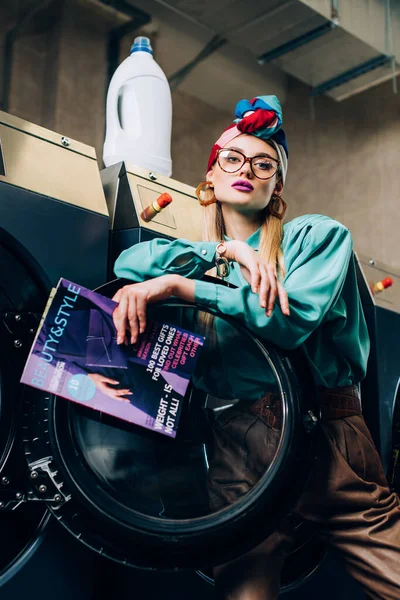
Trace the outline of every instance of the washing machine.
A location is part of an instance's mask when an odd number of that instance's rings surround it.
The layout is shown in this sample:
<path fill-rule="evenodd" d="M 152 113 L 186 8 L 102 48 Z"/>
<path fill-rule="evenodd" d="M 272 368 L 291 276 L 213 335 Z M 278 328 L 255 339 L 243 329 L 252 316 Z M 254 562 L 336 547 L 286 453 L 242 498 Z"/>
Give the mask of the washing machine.
<path fill-rule="evenodd" d="M 42 483 L 37 496 L 33 493 L 35 479 L 28 480 L 24 447 L 26 437 L 21 420 L 27 404 L 19 378 L 50 290 L 62 276 L 90 287 L 98 286 L 106 281 L 109 218 L 96 160 L 94 149 L 0 111 L 0 340 L 0 528 L 1 532 L 0 559 L 0 593 L 3 600 L 28 596 L 32 597 L 70 599 L 72 594 L 77 599 L 87 599 L 92 588 L 93 555 L 59 528 L 42 496 L 48 499 L 50 490 Z"/>
<path fill-rule="evenodd" d="M 0 527 L 5 541 L 0 550 L 0 582 L 4 600 L 30 594 L 46 598 L 100 598 L 107 588 L 103 573 L 113 576 L 122 568 L 126 594 L 134 587 L 144 596 L 155 583 L 179 572 L 192 590 L 200 591 L 202 582 L 195 570 L 243 552 L 267 535 L 299 494 L 311 460 L 311 434 L 317 420 L 304 399 L 307 383 L 295 356 L 290 358 L 274 348 L 268 348 L 234 321 L 184 303 L 167 303 L 157 307 L 157 318 L 188 327 L 200 334 L 210 327 L 209 342 L 187 397 L 178 438 L 173 441 L 43 392 L 19 384 L 20 376 L 51 288 L 61 276 L 111 297 L 120 281 L 103 284 L 107 279 L 107 259 L 129 245 L 155 236 L 200 238 L 200 217 L 192 189 L 147 173 L 139 174 L 135 193 L 126 181 L 130 204 L 106 205 L 93 150 L 5 114 L 1 115 L 1 253 L 2 269 L 1 298 Z M 235 413 L 234 420 L 241 423 L 243 402 L 262 397 L 268 390 L 281 417 L 273 431 L 268 462 L 259 461 L 256 447 L 247 453 L 250 459 L 261 463 L 248 489 L 231 489 L 226 499 L 211 506 L 206 482 L 216 444 L 213 425 Z M 144 226 L 140 219 L 141 210 L 152 202 L 161 188 L 173 192 L 174 205 Z M 119 170 L 115 187 L 118 197 L 124 189 L 123 174 L 128 172 Z M 228 359 L 231 347 L 241 348 L 233 360 Z M 131 198 L 141 199 L 136 211 Z M 109 199 L 107 181 L 102 182 Z M 140 223 L 132 222 L 133 212 Z"/>
<path fill-rule="evenodd" d="M 4 206 L 2 241 L 3 284 L 2 289 L 0 506 L 4 536 L 10 543 L 4 545 L 2 599 L 29 594 L 35 585 L 39 596 L 101 600 L 112 593 L 120 598 L 136 597 L 201 598 L 214 596 L 210 566 L 225 561 L 249 549 L 267 536 L 299 495 L 312 459 L 312 437 L 316 424 L 313 386 L 300 353 L 285 353 L 260 341 L 237 322 L 196 305 L 172 300 L 150 308 L 149 316 L 206 336 L 206 342 L 186 397 L 177 439 L 173 440 L 37 390 L 20 386 L 19 377 L 50 288 L 60 275 L 112 297 L 123 281 L 113 280 L 112 265 L 122 249 L 155 237 L 201 239 L 201 210 L 190 187 L 148 171 L 120 164 L 101 171 L 102 189 L 94 157 L 80 145 L 47 132 L 32 130 L 15 120 L 1 126 Z M 282 594 L 292 599 L 313 596 L 365 598 L 355 583 L 348 579 L 310 531 L 299 530 L 299 541 L 285 567 Z M 280 416 L 267 433 L 258 422 L 257 444 L 250 445 L 245 435 L 240 442 L 247 460 L 257 465 L 256 476 L 243 489 L 225 472 L 218 474 L 219 488 L 211 503 L 209 481 L 218 464 L 218 448 L 229 447 L 234 453 L 239 445 L 229 435 L 231 424 L 246 432 L 247 406 L 268 393 L 273 400 L 274 414 Z M 32 157 L 32 139 L 44 142 L 57 156 L 49 169 L 40 171 L 40 189 L 17 178 L 7 134 L 21 134 Z M 142 221 L 142 211 L 167 190 L 174 202 L 149 222 Z M 91 180 L 77 185 L 79 172 L 89 173 L 80 163 L 87 160 Z M 259 456 L 259 447 L 268 439 L 268 460 Z M 53 191 L 64 175 L 63 194 Z M 64 152 L 73 166 L 61 168 Z M 24 224 L 14 215 L 25 209 Z M 90 204 L 99 189 L 98 206 Z M 37 172 L 27 160 L 28 173 Z"/>
<path fill-rule="evenodd" d="M 399 463 L 398 459 L 400 422 L 400 355 L 398 351 L 398 344 L 400 337 L 400 274 L 393 269 L 371 257 L 359 253 L 356 258 L 358 282 L 371 341 L 371 349 L 366 377 L 361 386 L 363 409 L 364 415 L 381 457 L 384 468 L 393 490 L 400 492 L 400 476 L 398 472 Z M 372 293 L 373 285 L 388 278 L 392 279 L 392 285 L 378 293 Z"/>

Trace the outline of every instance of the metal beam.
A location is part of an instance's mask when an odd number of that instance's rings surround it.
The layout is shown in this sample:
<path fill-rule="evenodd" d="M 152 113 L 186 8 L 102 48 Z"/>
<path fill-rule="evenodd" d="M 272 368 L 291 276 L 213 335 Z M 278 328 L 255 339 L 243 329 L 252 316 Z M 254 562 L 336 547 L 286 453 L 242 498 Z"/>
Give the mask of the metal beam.
<path fill-rule="evenodd" d="M 382 54 L 360 65 L 340 74 L 329 80 L 328 80 L 313 88 L 310 93 L 311 96 L 317 96 L 327 92 L 369 72 L 391 62 L 393 57 Z"/>
<path fill-rule="evenodd" d="M 336 23 L 332 21 L 326 21 L 324 24 L 299 36 L 280 46 L 259 56 L 257 60 L 260 65 L 276 59 L 302 46 L 307 44 L 316 39 L 328 33 L 337 27 Z"/>

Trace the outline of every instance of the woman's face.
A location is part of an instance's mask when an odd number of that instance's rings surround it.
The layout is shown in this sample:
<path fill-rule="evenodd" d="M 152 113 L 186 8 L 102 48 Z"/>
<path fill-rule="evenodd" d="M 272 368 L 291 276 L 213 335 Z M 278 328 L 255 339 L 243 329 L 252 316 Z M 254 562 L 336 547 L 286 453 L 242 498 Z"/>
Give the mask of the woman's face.
<path fill-rule="evenodd" d="M 233 173 L 224 172 L 216 161 L 207 175 L 207 181 L 213 182 L 215 195 L 222 205 L 227 204 L 235 208 L 240 212 L 258 212 L 263 210 L 269 202 L 273 192 L 280 194 L 283 186 L 276 172 L 270 179 L 258 179 L 251 171 L 250 163 L 246 162 L 239 170 Z M 238 150 L 248 157 L 262 156 L 266 154 L 273 158 L 278 159 L 277 153 L 274 147 L 263 140 L 252 135 L 242 134 L 227 144 L 225 148 Z"/>

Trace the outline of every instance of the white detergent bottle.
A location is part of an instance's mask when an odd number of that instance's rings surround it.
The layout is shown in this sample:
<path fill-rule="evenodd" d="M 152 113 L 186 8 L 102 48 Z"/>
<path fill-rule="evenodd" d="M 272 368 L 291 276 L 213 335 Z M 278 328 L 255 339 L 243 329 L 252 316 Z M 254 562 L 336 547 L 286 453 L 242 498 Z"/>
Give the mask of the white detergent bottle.
<path fill-rule="evenodd" d="M 106 115 L 106 134 L 103 152 L 103 161 L 106 167 L 121 161 L 148 169 L 162 175 L 170 176 L 172 172 L 171 149 L 172 109 L 171 91 L 165 74 L 154 59 L 150 42 L 147 37 L 137 37 L 132 46 L 130 56 L 121 63 L 112 77 L 107 94 Z"/>

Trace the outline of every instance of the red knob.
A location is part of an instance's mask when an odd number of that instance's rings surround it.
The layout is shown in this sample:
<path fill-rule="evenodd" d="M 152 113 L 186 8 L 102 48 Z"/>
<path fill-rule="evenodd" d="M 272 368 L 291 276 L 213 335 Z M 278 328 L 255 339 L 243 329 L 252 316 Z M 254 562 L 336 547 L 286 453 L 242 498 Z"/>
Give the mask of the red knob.
<path fill-rule="evenodd" d="M 152 204 L 145 208 L 141 215 L 142 219 L 147 222 L 151 221 L 161 210 L 167 207 L 171 203 L 173 199 L 169 193 L 163 192 L 154 202 L 153 200 Z"/>
<path fill-rule="evenodd" d="M 161 209 L 165 208 L 167 206 L 172 202 L 172 198 L 170 194 L 165 192 L 158 197 L 156 201 L 160 208 Z"/>
<path fill-rule="evenodd" d="M 372 283 L 371 289 L 374 294 L 376 294 L 392 286 L 393 285 L 393 281 L 391 277 L 387 277 L 382 280 L 373 284 Z"/>

